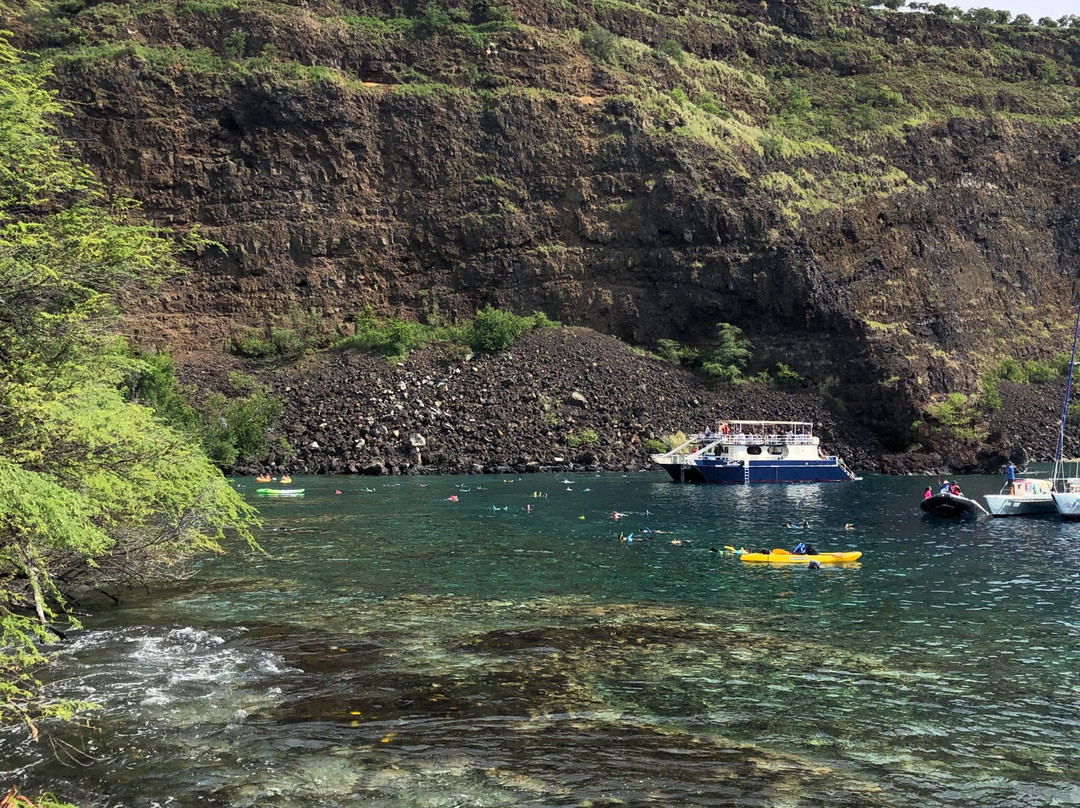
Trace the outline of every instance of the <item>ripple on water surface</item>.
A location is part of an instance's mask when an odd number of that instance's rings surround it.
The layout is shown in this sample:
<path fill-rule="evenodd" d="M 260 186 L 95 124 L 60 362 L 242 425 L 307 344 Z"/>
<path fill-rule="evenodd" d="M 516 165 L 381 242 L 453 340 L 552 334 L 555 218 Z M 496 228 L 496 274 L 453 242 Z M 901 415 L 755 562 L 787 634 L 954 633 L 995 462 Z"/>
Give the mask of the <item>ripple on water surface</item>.
<path fill-rule="evenodd" d="M 238 554 L 205 562 L 202 576 L 109 611 L 59 655 L 50 692 L 102 704 L 91 729 L 49 725 L 53 747 L 20 744 L 10 729 L 0 740 L 21 780 L 88 804 L 266 805 L 574 805 L 616 800 L 631 804 L 725 805 L 1010 806 L 1076 802 L 1080 770 L 1071 762 L 1078 730 L 1077 573 L 1065 565 L 1079 532 L 1048 519 L 1006 530 L 998 523 L 926 524 L 910 506 L 923 481 L 868 480 L 857 485 L 734 490 L 666 485 L 649 476 L 605 476 L 571 486 L 536 477 L 505 483 L 498 479 L 429 478 L 367 491 L 310 480 L 305 501 L 267 503 L 266 557 Z M 784 546 L 793 540 L 780 521 L 809 518 L 808 538 L 821 549 L 863 549 L 862 565 L 821 571 L 750 568 L 708 551 L 724 544 Z M 56 768 L 52 748 L 86 765 Z"/>

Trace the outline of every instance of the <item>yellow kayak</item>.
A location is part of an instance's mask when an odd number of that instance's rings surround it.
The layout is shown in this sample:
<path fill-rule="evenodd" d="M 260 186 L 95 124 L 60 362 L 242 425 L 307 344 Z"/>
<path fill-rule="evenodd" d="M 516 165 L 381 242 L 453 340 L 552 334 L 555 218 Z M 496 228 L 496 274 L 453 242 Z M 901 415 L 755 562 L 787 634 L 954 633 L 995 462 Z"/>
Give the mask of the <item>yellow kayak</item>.
<path fill-rule="evenodd" d="M 862 555 L 860 551 L 844 552 L 818 553 L 813 555 L 795 554 L 783 549 L 773 549 L 768 553 L 741 553 L 739 557 L 741 561 L 755 563 L 800 563 L 804 564 L 813 561 L 823 564 L 843 563 L 857 561 Z"/>

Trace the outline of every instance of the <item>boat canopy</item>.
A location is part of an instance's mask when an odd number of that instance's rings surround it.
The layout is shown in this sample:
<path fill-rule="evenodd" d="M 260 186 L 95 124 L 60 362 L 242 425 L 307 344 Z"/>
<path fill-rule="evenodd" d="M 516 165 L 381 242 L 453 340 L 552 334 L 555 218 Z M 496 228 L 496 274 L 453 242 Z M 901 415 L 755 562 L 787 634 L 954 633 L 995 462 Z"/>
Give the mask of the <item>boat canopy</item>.
<path fill-rule="evenodd" d="M 719 446 L 818 446 L 819 440 L 813 433 L 813 423 L 793 421 L 731 420 L 718 422 L 715 433 L 708 430 L 688 437 L 685 442 L 665 453 L 652 456 L 657 463 L 681 456 L 714 454 Z"/>
<path fill-rule="evenodd" d="M 711 437 L 718 443 L 730 445 L 805 445 L 818 443 L 818 439 L 813 436 L 813 423 L 793 421 L 720 421 L 717 426 L 717 434 Z"/>
<path fill-rule="evenodd" d="M 813 428 L 813 422 L 783 421 L 753 421 L 733 420 L 718 422 L 718 430 L 722 431 L 725 424 L 730 432 L 752 433 L 757 432 L 768 434 L 791 432 L 798 434 L 812 434 Z"/>

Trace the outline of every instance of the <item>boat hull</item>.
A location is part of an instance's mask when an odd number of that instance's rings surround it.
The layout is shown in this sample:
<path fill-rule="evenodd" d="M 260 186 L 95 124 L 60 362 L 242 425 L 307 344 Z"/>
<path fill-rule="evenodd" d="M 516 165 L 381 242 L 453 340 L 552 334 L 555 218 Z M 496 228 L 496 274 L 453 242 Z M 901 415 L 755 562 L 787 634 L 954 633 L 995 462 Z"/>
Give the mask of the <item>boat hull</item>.
<path fill-rule="evenodd" d="M 1055 492 L 1051 495 L 1056 510 L 1064 520 L 1080 520 L 1080 493 L 1069 493 Z"/>
<path fill-rule="evenodd" d="M 694 465 L 687 463 L 660 463 L 659 465 L 670 475 L 673 481 L 681 483 L 704 483 L 708 482 L 702 475 Z"/>
<path fill-rule="evenodd" d="M 773 549 L 770 553 L 742 553 L 739 557 L 741 562 L 754 563 L 787 564 L 806 564 L 812 561 L 824 564 L 850 563 L 858 560 L 863 555 L 860 551 L 844 552 L 820 553 L 811 555 L 791 553 L 787 551 Z"/>
<path fill-rule="evenodd" d="M 979 503 L 966 497 L 949 494 L 938 494 L 925 499 L 921 502 L 920 508 L 925 513 L 942 518 L 954 518 L 968 516 L 975 516 L 981 513 L 989 513 Z"/>
<path fill-rule="evenodd" d="M 1057 510 L 1051 495 L 1041 496 L 1020 497 L 1005 495 L 985 495 L 984 498 L 987 504 L 987 508 L 992 516 L 998 517 L 1051 514 Z"/>
<path fill-rule="evenodd" d="M 670 463 L 661 464 L 675 482 L 722 484 L 797 483 L 845 482 L 852 478 L 835 460 L 765 460 L 758 462 L 750 462 L 747 468 L 742 463 L 726 463 L 718 460 L 702 459 L 682 464 Z"/>

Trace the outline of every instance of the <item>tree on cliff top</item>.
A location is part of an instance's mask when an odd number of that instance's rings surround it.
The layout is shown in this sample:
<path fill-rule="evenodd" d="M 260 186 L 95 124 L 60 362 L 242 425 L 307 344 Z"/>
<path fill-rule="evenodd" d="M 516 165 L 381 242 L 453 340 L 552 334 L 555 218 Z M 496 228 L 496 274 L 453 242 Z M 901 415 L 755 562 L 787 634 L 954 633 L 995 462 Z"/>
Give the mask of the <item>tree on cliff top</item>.
<path fill-rule="evenodd" d="M 124 380 L 139 369 L 139 360 L 115 349 L 106 329 L 115 316 L 114 294 L 135 283 L 151 283 L 176 269 L 173 256 L 176 245 L 133 218 L 132 203 L 108 202 L 85 167 L 69 159 L 49 120 L 62 112 L 52 93 L 43 88 L 44 66 L 28 67 L 6 38 L 0 37 L 0 212 L 0 720 L 23 720 L 36 737 L 35 718 L 70 714 L 76 705 L 44 701 L 37 689 L 31 668 L 45 660 L 40 644 L 57 640 L 62 622 L 75 623 L 66 613 L 66 596 L 81 584 L 130 580 L 160 571 L 195 549 L 216 549 L 226 530 L 236 528 L 245 538 L 252 514 L 193 440 L 165 426 L 153 410 L 128 401 L 122 391 Z"/>

